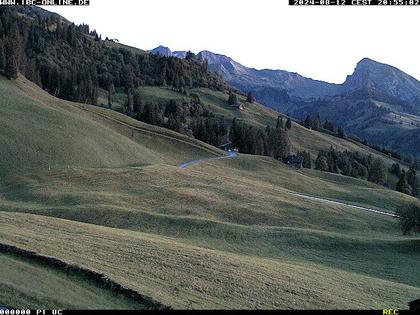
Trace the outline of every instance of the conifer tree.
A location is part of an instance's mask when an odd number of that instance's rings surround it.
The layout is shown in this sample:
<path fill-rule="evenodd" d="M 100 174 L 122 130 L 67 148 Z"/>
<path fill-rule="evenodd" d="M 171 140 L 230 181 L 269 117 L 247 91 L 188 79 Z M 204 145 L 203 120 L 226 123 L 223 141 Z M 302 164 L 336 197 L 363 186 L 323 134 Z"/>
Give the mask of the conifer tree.
<path fill-rule="evenodd" d="M 17 49 L 15 41 L 11 39 L 9 39 L 6 44 L 5 51 L 5 69 L 4 69 L 6 77 L 9 79 L 16 79 L 18 75 L 18 65 L 17 60 L 18 56 L 17 53 Z"/>
<path fill-rule="evenodd" d="M 283 118 L 282 116 L 278 116 L 276 126 L 276 128 L 279 128 L 284 129 L 284 125 Z"/>
<path fill-rule="evenodd" d="M 143 103 L 141 94 L 140 92 L 136 90 L 133 94 L 133 112 L 137 113 L 142 111 L 143 107 Z"/>
<path fill-rule="evenodd" d="M 385 166 L 383 160 L 379 158 L 375 158 L 372 162 L 371 168 L 369 174 L 368 180 L 374 183 L 383 185 L 386 184 L 387 179 Z"/>
<path fill-rule="evenodd" d="M 345 134 L 344 130 L 341 126 L 339 128 L 338 126 L 338 131 L 337 131 L 339 139 L 340 138 L 345 138 Z"/>
<path fill-rule="evenodd" d="M 292 128 L 292 124 L 291 119 L 289 116 L 286 122 L 286 129 L 290 130 Z"/>
<path fill-rule="evenodd" d="M 413 197 L 418 195 L 418 185 L 417 174 L 414 166 L 412 166 L 407 172 L 406 174 L 407 182 L 411 187 Z"/>
<path fill-rule="evenodd" d="M 397 208 L 396 215 L 397 215 L 399 219 L 400 227 L 404 235 L 409 234 L 412 232 L 419 233 L 420 231 L 420 208 L 419 206 L 415 204 L 410 204 L 412 205 L 402 207 L 398 209 Z"/>
<path fill-rule="evenodd" d="M 167 124 L 167 128 L 172 130 L 176 130 L 176 122 L 172 113 L 169 116 Z"/>
<path fill-rule="evenodd" d="M 312 121 L 309 115 L 305 118 L 304 125 L 307 129 L 311 129 L 312 127 Z"/>
<path fill-rule="evenodd" d="M 401 175 L 401 168 L 399 164 L 397 163 L 393 163 L 390 169 L 390 172 L 398 177 L 402 176 Z"/>
<path fill-rule="evenodd" d="M 399 192 L 410 195 L 412 194 L 412 190 L 410 186 L 407 181 L 406 174 L 403 170 L 402 172 L 398 182 L 396 186 L 396 190 Z"/>
<path fill-rule="evenodd" d="M 324 123 L 323 128 L 332 132 L 335 132 L 335 129 L 333 124 L 327 120 Z"/>
<path fill-rule="evenodd" d="M 8 54 L 7 58 L 6 59 L 5 74 L 8 79 L 16 79 L 18 76 L 18 69 L 16 57 L 15 55 Z"/>
<path fill-rule="evenodd" d="M 273 157 L 280 160 L 286 158 L 290 153 L 291 148 L 291 144 L 290 140 L 286 131 L 281 128 L 276 128 L 270 133 L 272 149 L 273 153 Z"/>
<path fill-rule="evenodd" d="M 10 33 L 6 42 L 5 49 L 5 62 L 6 60 L 5 69 L 5 74 L 8 79 L 16 79 L 18 75 L 19 67 L 19 61 L 20 55 L 19 57 L 21 47 L 20 46 L 21 41 L 18 27 L 16 21 L 11 25 Z"/>
<path fill-rule="evenodd" d="M 315 130 L 319 131 L 321 128 L 321 120 L 320 115 L 318 112 L 317 115 L 314 121 L 314 125 L 313 126 L 314 130 Z"/>
<path fill-rule="evenodd" d="M 195 58 L 195 54 L 193 52 L 189 51 L 186 53 L 185 59 L 188 60 L 193 60 Z"/>
<path fill-rule="evenodd" d="M 311 169 L 312 167 L 311 157 L 309 152 L 305 151 L 302 151 L 297 154 L 303 157 L 303 161 L 302 166 L 305 168 Z"/>
<path fill-rule="evenodd" d="M 328 167 L 327 157 L 321 152 L 320 152 L 315 162 L 315 169 L 322 171 L 328 171 L 329 168 Z"/>
<path fill-rule="evenodd" d="M 252 103 L 256 100 L 255 99 L 251 91 L 249 91 L 247 95 L 247 101 L 248 103 Z"/>
<path fill-rule="evenodd" d="M 2 41 L 0 39 L 0 70 L 4 69 L 6 64 L 5 53 L 4 49 L 4 45 Z"/>
<path fill-rule="evenodd" d="M 110 83 L 108 86 L 108 107 L 111 108 L 112 108 L 112 103 L 113 99 L 112 101 L 113 96 L 115 93 L 115 87 L 113 83 Z"/>
<path fill-rule="evenodd" d="M 239 102 L 238 101 L 237 97 L 235 93 L 231 92 L 229 95 L 228 102 L 229 105 L 235 105 Z"/>

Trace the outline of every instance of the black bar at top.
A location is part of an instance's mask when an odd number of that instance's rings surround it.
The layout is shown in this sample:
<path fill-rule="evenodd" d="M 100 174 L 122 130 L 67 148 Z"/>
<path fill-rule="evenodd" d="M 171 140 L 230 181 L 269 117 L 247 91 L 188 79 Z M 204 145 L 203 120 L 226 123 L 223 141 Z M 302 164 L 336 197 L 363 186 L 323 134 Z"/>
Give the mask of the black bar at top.
<path fill-rule="evenodd" d="M 75 5 L 82 6 L 87 6 L 90 4 L 90 0 L 0 0 L 0 6 L 3 5 L 57 5 L 66 6 L 64 5 L 71 6 Z"/>
<path fill-rule="evenodd" d="M 400 6 L 420 6 L 420 0 L 289 0 L 289 5 L 296 6 L 393 6 L 391 5 Z"/>

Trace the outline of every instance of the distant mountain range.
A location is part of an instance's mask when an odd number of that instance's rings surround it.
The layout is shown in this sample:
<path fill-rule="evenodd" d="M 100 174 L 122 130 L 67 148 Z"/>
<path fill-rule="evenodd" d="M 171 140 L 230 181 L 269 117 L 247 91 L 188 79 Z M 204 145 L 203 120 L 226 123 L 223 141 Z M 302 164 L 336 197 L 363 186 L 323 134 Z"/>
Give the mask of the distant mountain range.
<path fill-rule="evenodd" d="M 353 74 L 349 75 L 343 84 L 333 84 L 304 77 L 296 73 L 280 70 L 259 70 L 246 67 L 229 57 L 207 51 L 203 51 L 197 54 L 197 58 L 207 60 L 210 70 L 219 74 L 233 87 L 245 93 L 251 91 L 258 101 L 267 106 L 289 114 L 298 119 L 304 119 L 307 115 L 314 116 L 319 112 L 323 118 L 342 126 L 349 132 L 367 140 L 372 143 L 410 154 L 420 155 L 420 81 L 392 66 L 377 62 L 368 58 L 362 59 L 357 65 Z M 167 47 L 160 46 L 150 51 L 152 53 L 181 58 L 185 57 L 186 51 L 173 52 Z"/>
<path fill-rule="evenodd" d="M 159 46 L 149 52 L 158 55 L 169 57 L 185 58 L 187 51 L 172 51 L 167 47 L 163 46 Z"/>

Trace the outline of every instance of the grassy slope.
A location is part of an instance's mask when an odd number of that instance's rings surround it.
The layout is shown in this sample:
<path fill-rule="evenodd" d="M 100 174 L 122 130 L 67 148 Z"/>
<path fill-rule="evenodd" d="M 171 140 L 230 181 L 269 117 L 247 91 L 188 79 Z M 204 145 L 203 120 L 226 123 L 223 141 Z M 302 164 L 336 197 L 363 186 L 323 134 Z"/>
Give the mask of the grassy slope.
<path fill-rule="evenodd" d="M 289 133 L 293 145 L 292 150 L 294 152 L 305 150 L 310 152 L 313 160 L 315 160 L 317 155 L 320 150 L 327 150 L 332 146 L 338 150 L 342 151 L 347 150 L 360 152 L 366 155 L 371 155 L 382 159 L 389 169 L 393 163 L 399 163 L 406 171 L 409 167 L 408 164 L 377 151 L 353 140 L 342 139 L 328 134 L 310 130 L 293 121 L 293 127 Z M 205 103 L 209 105 L 214 112 L 224 116 L 230 120 L 234 117 L 253 123 L 256 126 L 263 128 L 268 124 L 275 126 L 278 115 L 282 115 L 285 123 L 287 117 L 267 107 L 257 103 L 250 104 L 246 102 L 246 98 L 242 96 L 238 97 L 245 106 L 245 111 L 240 111 L 228 105 L 226 101 L 228 96 L 220 92 L 214 91 L 207 89 L 194 89 L 193 92 L 199 95 L 201 100 Z M 154 87 L 144 87 L 140 89 L 149 101 L 162 102 L 166 99 L 176 98 L 177 93 L 160 88 Z M 394 188 L 399 179 L 395 175 L 388 173 L 388 186 Z M 178 98 L 185 98 L 185 96 L 178 94 Z"/>
<path fill-rule="evenodd" d="M 170 166 L 158 165 L 132 169 L 70 170 L 36 175 L 18 180 L 20 187 L 16 187 L 13 181 L 4 186 L 0 209 L 12 213 L 4 216 L 16 216 L 13 212 L 21 211 L 102 225 L 121 229 L 120 233 L 146 233 L 157 238 L 168 237 L 176 244 L 214 250 L 225 255 L 240 255 L 251 261 L 268 260 L 276 263 L 327 270 L 320 278 L 330 277 L 339 270 L 344 271 L 351 277 L 365 276 L 388 282 L 386 286 L 394 286 L 393 290 L 402 285 L 412 287 L 404 295 L 411 298 L 420 284 L 420 271 L 416 266 L 419 259 L 418 239 L 400 236 L 394 219 L 380 216 L 341 206 L 334 206 L 299 198 L 289 193 L 296 191 L 343 200 L 352 200 L 364 205 L 383 206 L 391 212 L 398 205 L 415 201 L 414 199 L 359 180 L 327 174 L 321 180 L 310 171 L 297 172 L 273 160 L 261 157 L 244 156 L 235 160 L 217 161 L 183 170 Z M 394 293 L 382 297 L 376 292 L 369 297 L 375 303 L 397 303 L 400 308 L 407 304 L 402 297 Z M 217 296 L 209 296 L 198 289 L 194 294 L 198 296 L 195 307 L 216 307 Z M 184 295 L 174 288 L 164 301 L 174 306 L 188 306 Z M 305 281 L 296 276 L 301 270 L 297 267 L 295 273 L 290 272 L 289 285 L 306 288 Z M 248 301 L 253 295 L 259 296 L 266 294 L 260 289 L 237 300 L 235 305 L 250 305 Z M 158 286 L 140 288 L 156 299 L 162 299 Z M 76 250 L 71 244 L 61 251 L 64 260 Z M 365 282 L 358 287 L 364 291 L 374 290 L 374 282 L 370 285 Z M 329 306 L 338 305 L 338 298 L 330 293 Z M 163 260 L 163 265 L 173 268 L 180 262 Z M 275 301 L 265 300 L 263 306 L 276 307 Z M 211 276 L 219 267 L 213 266 L 206 269 Z M 327 307 L 325 301 L 311 305 L 318 308 Z M 106 273 L 108 267 L 100 264 L 95 267 Z M 375 304 L 356 304 L 352 307 L 369 307 Z M 159 271 L 160 266 L 149 266 L 144 261 L 144 268 L 155 268 Z M 138 259 L 143 260 L 143 253 L 132 253 Z M 255 268 L 254 273 L 261 267 L 257 264 L 247 268 Z M 131 274 L 121 280 L 129 283 Z M 220 283 L 222 290 L 229 290 L 224 283 Z M 22 242 L 31 242 L 29 237 L 23 237 Z M 6 229 L 10 223 L 2 223 L 1 228 Z M 244 281 L 245 275 L 239 274 L 240 281 Z M 281 307 L 290 307 L 284 300 Z M 126 254 L 125 249 L 121 249 L 121 255 Z M 48 243 L 42 235 L 43 244 Z M 391 261 L 383 257 L 392 257 Z"/>
<path fill-rule="evenodd" d="M 94 270 L 104 271 L 112 278 L 175 307 L 207 308 L 364 308 L 403 307 L 410 300 L 419 295 L 420 289 L 407 285 L 309 263 L 298 264 L 280 260 L 261 258 L 253 256 L 233 254 L 189 245 L 169 238 L 117 229 L 113 229 L 44 217 L 25 214 L 8 214 L 0 212 L 0 220 L 2 227 L 0 233 L 2 240 L 48 255 L 52 254 L 72 263 L 80 264 Z M 25 226 L 24 231 L 18 232 L 18 226 Z M 69 246 L 65 247 L 58 245 L 64 243 Z"/>
<path fill-rule="evenodd" d="M 25 171 L 29 169 L 43 169 L 63 167 L 70 165 L 90 167 L 99 166 L 120 166 L 130 164 L 148 164 L 159 161 L 159 157 L 152 152 L 115 132 L 111 131 L 96 123 L 83 118 L 73 113 L 58 108 L 52 108 L 34 101 L 16 87 L 0 76 L 0 93 L 2 97 L 0 109 L 0 144 L 2 151 L 2 157 L 0 163 L 0 174 L 15 173 Z"/>
<path fill-rule="evenodd" d="M 212 111 L 230 120 L 236 117 L 241 120 L 244 120 L 264 129 L 267 124 L 275 125 L 279 113 L 271 109 L 257 103 L 247 103 L 245 97 L 239 96 L 240 101 L 245 105 L 245 111 L 240 111 L 232 107 L 227 104 L 227 95 L 221 92 L 202 88 L 198 89 L 193 89 L 192 92 L 198 94 L 202 102 L 210 106 Z M 383 159 L 388 167 L 397 160 L 393 159 L 364 145 L 335 137 L 330 135 L 307 129 L 296 123 L 293 123 L 293 127 L 290 132 L 290 136 L 293 146 L 293 152 L 304 150 L 310 151 L 314 160 L 321 149 L 329 149 L 331 145 L 339 150 L 345 150 L 358 151 L 365 154 L 371 154 L 375 157 L 379 157 Z M 140 90 L 145 101 L 157 103 L 164 103 L 171 99 L 176 99 L 183 100 L 188 99 L 188 97 L 168 89 L 156 87 L 141 87 Z M 123 94 L 118 94 L 116 98 L 121 101 L 115 105 L 118 109 L 126 98 Z M 393 175 L 389 175 L 389 183 L 394 186 L 397 180 Z M 403 162 L 398 161 L 401 165 L 406 166 Z M 104 104 L 107 103 L 104 95 Z"/>
<path fill-rule="evenodd" d="M 118 167 L 130 165 L 140 165 L 162 163 L 178 164 L 185 160 L 222 154 L 218 150 L 205 144 L 169 131 L 163 131 L 159 128 L 139 123 L 133 120 L 127 121 L 126 117 L 115 112 L 87 105 L 79 105 L 69 102 L 59 101 L 41 90 L 33 84 L 23 78 L 17 82 L 21 90 L 0 76 L 0 93 L 2 97 L 0 109 L 0 145 L 2 149 L 2 158 L 0 162 L 0 175 L 21 173 L 33 169 L 45 170 L 49 168 L 58 169 L 69 166 L 86 167 Z M 94 113 L 100 112 L 102 114 L 108 114 L 113 120 Z M 136 130 L 127 125 L 131 123 L 136 124 Z M 115 122 L 120 119 L 123 123 Z"/>
<path fill-rule="evenodd" d="M 115 295 L 111 292 L 104 289 L 97 288 L 94 283 L 89 282 L 78 276 L 70 274 L 47 267 L 43 266 L 28 259 L 20 258 L 0 253 L 0 262 L 1 266 L 0 271 L 0 305 L 5 304 L 10 307 L 20 309 L 24 309 L 28 308 L 33 309 L 41 308 L 50 309 L 54 308 L 79 309 L 131 309 L 140 308 L 142 306 L 129 301 L 124 297 Z"/>
<path fill-rule="evenodd" d="M 407 302 L 420 294 L 420 271 L 416 266 L 419 259 L 418 238 L 400 237 L 395 220 L 342 206 L 330 205 L 293 196 L 294 191 L 393 210 L 399 206 L 417 201 L 412 198 L 360 180 L 308 170 L 296 171 L 269 158 L 248 156 L 196 165 L 183 170 L 173 166 L 183 160 L 220 154 L 218 150 L 199 142 L 163 129 L 143 124 L 120 114 L 100 108 L 60 101 L 44 93 L 27 81 L 20 79 L 17 83 L 20 89 L 31 93 L 31 100 L 8 82 L 3 82 L 19 109 L 23 99 L 31 102 L 25 110 L 31 111 L 32 107 L 58 111 L 104 129 L 130 142 L 130 146 L 153 153 L 155 157 L 140 167 L 129 167 L 143 163 L 128 163 L 124 165 L 73 165 L 68 169 L 27 168 L 25 172 L 4 178 L 0 185 L 0 233 L 2 241 L 30 249 L 103 272 L 153 298 L 177 307 L 201 307 L 359 308 L 391 306 L 406 307 Z M 322 144 L 322 135 L 294 125 L 291 132 L 303 144 L 298 132 L 314 138 L 307 145 Z M 276 119 L 265 115 L 255 116 L 254 123 L 264 125 L 263 119 Z M 15 141 L 15 133 L 9 132 L 2 138 Z M 346 146 L 354 145 L 326 135 L 328 141 L 340 141 Z M 29 116 L 20 133 L 24 132 L 33 119 Z M 41 142 L 42 136 L 34 138 L 28 131 L 27 136 Z M 13 118 L 14 112 L 9 110 L 6 114 Z M 63 125 L 64 131 L 72 125 Z"/>

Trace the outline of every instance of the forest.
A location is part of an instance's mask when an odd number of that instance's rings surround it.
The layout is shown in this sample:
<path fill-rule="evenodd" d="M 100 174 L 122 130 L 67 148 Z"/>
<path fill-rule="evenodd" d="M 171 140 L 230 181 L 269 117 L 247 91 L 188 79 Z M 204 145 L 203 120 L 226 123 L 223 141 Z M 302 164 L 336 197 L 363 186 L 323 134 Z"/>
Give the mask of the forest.
<path fill-rule="evenodd" d="M 142 85 L 161 86 L 167 86 L 181 92 L 193 87 L 206 87 L 218 90 L 223 90 L 227 88 L 225 82 L 215 74 L 208 71 L 206 62 L 202 62 L 196 59 L 192 53 L 184 59 L 147 54 L 139 50 L 133 51 L 107 39 L 103 40 L 95 31 L 91 31 L 88 25 L 75 25 L 54 14 L 47 14 L 38 7 L 0 7 L 0 66 L 8 78 L 16 78 L 19 72 L 51 94 L 67 100 L 97 105 L 99 87 L 112 93 L 116 88 L 123 87 L 128 95 L 137 87 Z"/>

